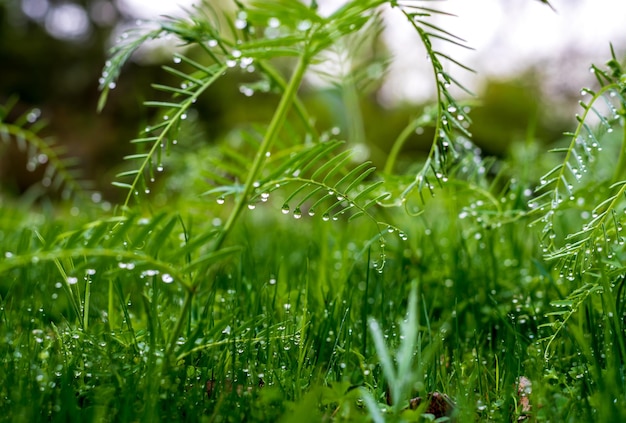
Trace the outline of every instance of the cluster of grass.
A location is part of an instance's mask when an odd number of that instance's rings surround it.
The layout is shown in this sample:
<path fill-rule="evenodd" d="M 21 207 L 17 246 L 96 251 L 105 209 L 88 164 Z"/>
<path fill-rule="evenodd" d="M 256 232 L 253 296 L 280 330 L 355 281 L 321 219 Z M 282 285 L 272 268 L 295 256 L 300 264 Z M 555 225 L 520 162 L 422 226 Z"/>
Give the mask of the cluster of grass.
<path fill-rule="evenodd" d="M 199 48 L 199 56 L 177 56 L 168 72 L 182 79 L 181 86 L 154 86 L 173 100 L 146 103 L 161 110 L 158 122 L 133 141 L 139 148 L 115 183 L 129 193 L 124 204 L 114 207 L 79 187 L 64 161 L 51 150 L 42 153 L 33 118 L 10 123 L 2 113 L 2 139 L 29 145 L 38 165 L 50 167 L 47 184 L 82 192 L 66 204 L 49 207 L 44 200 L 37 211 L 3 199 L 0 216 L 0 416 L 8 421 L 449 421 L 623 421 L 626 417 L 623 264 L 624 165 L 623 112 L 626 77 L 614 56 L 606 70 L 594 67 L 600 89 L 589 91 L 574 130 L 549 156 L 531 138 L 503 160 L 484 159 L 468 139 L 467 109 L 453 99 L 448 88 L 457 82 L 445 71 L 431 41 L 462 42 L 426 20 L 435 11 L 416 2 L 393 2 L 424 41 L 436 75 L 437 106 L 409 124 L 408 129 L 434 126 L 433 147 L 425 160 L 401 174 L 393 174 L 394 162 L 408 134 L 399 135 L 384 174 L 376 175 L 369 163 L 354 163 L 335 129 L 316 128 L 296 93 L 307 67 L 337 39 L 366 40 L 382 1 L 354 1 L 326 19 L 316 14 L 315 8 L 279 0 L 240 7 L 225 30 L 198 10 L 192 19 L 171 20 L 116 47 L 103 75 L 103 89 L 111 89 L 123 63 L 144 40 L 172 34 Z M 281 100 L 270 123 L 236 131 L 208 147 L 182 145 L 193 133 L 193 101 L 227 70 L 235 67 L 260 74 Z M 300 57 L 290 80 L 284 81 L 270 59 L 285 56 Z M 434 397 L 449 400 L 448 415 L 429 413 Z M 341 82 L 354 90 L 362 81 L 351 77 Z M 598 115 L 598 129 L 589 116 Z"/>

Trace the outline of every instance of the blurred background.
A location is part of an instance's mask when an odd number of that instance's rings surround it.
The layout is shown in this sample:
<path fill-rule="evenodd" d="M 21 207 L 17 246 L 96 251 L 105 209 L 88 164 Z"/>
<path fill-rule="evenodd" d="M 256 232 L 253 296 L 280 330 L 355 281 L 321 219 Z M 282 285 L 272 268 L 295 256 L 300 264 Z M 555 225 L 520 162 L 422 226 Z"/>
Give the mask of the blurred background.
<path fill-rule="evenodd" d="M 28 112 L 49 122 L 42 133 L 67 148 L 67 154 L 77 158 L 82 172 L 107 198 L 116 199 L 110 183 L 124 155 L 134 151 L 128 142 L 151 120 L 150 111 L 141 106 L 142 101 L 155 97 L 149 83 L 166 82 L 167 76 L 159 69 L 163 63 L 171 61 L 170 50 L 176 47 L 167 43 L 154 43 L 139 52 L 123 73 L 104 110 L 97 114 L 98 83 L 108 51 L 123 31 L 163 15 L 184 15 L 193 2 L 168 0 L 0 0 L 0 106 L 13 98 L 18 100 L 7 120 Z M 626 50 L 626 3 L 622 0 L 553 0 L 551 8 L 538 0 L 450 0 L 436 5 L 458 17 L 438 16 L 434 22 L 466 40 L 473 50 L 449 47 L 448 54 L 474 69 L 475 74 L 452 68 L 450 72 L 481 99 L 471 112 L 474 141 L 488 154 L 504 155 L 511 144 L 533 138 L 545 143 L 553 143 L 572 127 L 581 87 L 594 87 L 593 75 L 589 73 L 590 63 L 602 65 L 609 59 L 612 42 L 621 61 Z M 382 14 L 386 28 L 376 46 L 394 60 L 374 87 L 359 98 L 369 158 L 380 166 L 393 140 L 406 124 L 434 99 L 434 86 L 425 54 L 416 35 L 397 13 L 389 9 Z M 258 120 L 270 113 L 275 99 L 259 96 L 253 100 L 240 93 L 238 75 L 223 79 L 196 107 L 206 144 L 219 139 L 237 123 Z M 41 179 L 42 170 L 28 172 L 26 155 L 13 143 L 0 140 L 0 196 L 20 196 Z M 314 93 L 306 100 L 314 115 L 320 114 L 320 125 L 349 126 L 349 122 L 332 122 L 332 111 L 341 97 L 334 85 L 312 73 L 304 90 Z M 423 152 L 430 140 L 416 137 L 403 154 L 409 161 Z M 328 14 L 343 2 L 336 0 L 319 0 L 321 14 Z M 231 0 L 206 0 L 212 8 L 233 7 Z"/>

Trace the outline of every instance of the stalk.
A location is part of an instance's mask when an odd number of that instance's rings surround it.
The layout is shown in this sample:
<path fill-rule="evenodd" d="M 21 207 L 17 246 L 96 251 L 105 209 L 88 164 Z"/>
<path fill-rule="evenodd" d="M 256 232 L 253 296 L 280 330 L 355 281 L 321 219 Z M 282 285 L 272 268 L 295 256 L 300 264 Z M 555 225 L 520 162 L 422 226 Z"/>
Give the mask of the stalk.
<path fill-rule="evenodd" d="M 626 122 L 625 122 L 622 133 L 622 141 L 618 161 L 613 178 L 613 183 L 623 180 L 626 174 Z"/>
<path fill-rule="evenodd" d="M 192 292 L 188 291 L 186 294 L 180 315 L 172 332 L 169 341 L 166 353 L 166 357 L 170 357 L 173 352 L 176 345 L 176 342 L 182 330 L 184 325 L 188 321 L 184 318 L 189 312 L 191 308 L 192 301 L 194 296 Z"/>
<path fill-rule="evenodd" d="M 284 123 L 290 108 L 294 101 L 296 93 L 301 83 L 308 66 L 309 56 L 306 49 L 301 56 L 294 72 L 284 92 L 280 102 L 273 116 L 264 138 L 258 150 L 244 186 L 244 190 L 238 199 L 233 210 L 230 215 L 222 230 L 218 236 L 213 247 L 213 251 L 218 251 L 222 246 L 226 238 L 231 231 L 238 218 L 245 207 L 252 192 L 254 183 L 257 178 L 266 158 L 266 154 L 272 146 L 276 139 L 278 134 Z M 192 286 L 191 290 L 187 292 L 178 321 L 171 334 L 167 351 L 168 356 L 173 352 L 178 338 L 186 321 L 185 317 L 190 310 L 195 291 Z"/>
<path fill-rule="evenodd" d="M 244 186 L 243 192 L 239 197 L 232 212 L 215 242 L 213 249 L 215 251 L 220 249 L 224 241 L 232 229 L 236 221 L 246 205 L 253 190 L 253 186 L 264 163 L 266 158 L 266 154 L 276 140 L 277 136 L 285 121 L 290 108 L 294 101 L 296 92 L 301 83 L 308 65 L 309 59 L 308 51 L 305 50 L 301 56 L 289 83 L 273 116 L 264 138 L 258 150 Z"/>
<path fill-rule="evenodd" d="M 409 137 L 422 123 L 422 119 L 415 119 L 408 124 L 394 142 L 392 147 L 387 158 L 383 172 L 388 175 L 392 173 L 395 166 L 396 161 L 399 154 L 406 141 Z"/>

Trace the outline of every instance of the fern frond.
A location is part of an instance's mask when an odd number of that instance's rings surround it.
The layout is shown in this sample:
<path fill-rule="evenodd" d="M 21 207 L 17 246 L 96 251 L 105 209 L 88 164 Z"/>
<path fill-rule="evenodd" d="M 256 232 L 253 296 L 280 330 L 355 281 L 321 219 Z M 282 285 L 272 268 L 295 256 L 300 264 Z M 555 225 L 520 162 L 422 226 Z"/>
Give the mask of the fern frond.
<path fill-rule="evenodd" d="M 116 87 L 117 81 L 122 68 L 136 50 L 143 45 L 146 41 L 160 37 L 162 33 L 161 27 L 148 30 L 137 28 L 123 33 L 117 41 L 117 43 L 110 51 L 110 59 L 106 61 L 102 74 L 99 80 L 99 88 L 102 92 L 98 102 L 98 111 L 101 111 L 105 106 L 109 91 Z"/>
<path fill-rule="evenodd" d="M 550 358 L 550 351 L 552 344 L 566 326 L 570 318 L 578 311 L 580 307 L 588 298 L 591 294 L 601 294 L 605 288 L 598 284 L 587 283 L 570 293 L 565 299 L 552 301 L 550 305 L 561 310 L 548 313 L 547 316 L 557 317 L 554 322 L 542 325 L 539 327 L 547 327 L 553 329 L 553 333 L 548 337 L 541 340 L 547 343 L 545 349 L 544 356 L 546 360 Z"/>
<path fill-rule="evenodd" d="M 222 249 L 216 253 L 203 246 L 216 234 L 212 231 L 188 239 L 182 246 L 176 230 L 179 226 L 179 216 L 162 213 L 150 219 L 135 216 L 110 218 L 91 222 L 78 229 L 60 233 L 40 234 L 25 228 L 22 236 L 27 248 L 21 248 L 7 256 L 0 264 L 0 275 L 13 269 L 40 263 L 52 262 L 62 269 L 66 276 L 78 274 L 88 268 L 108 269 L 108 273 L 111 278 L 118 272 L 132 273 L 138 277 L 147 272 L 153 275 L 158 275 L 167 284 L 174 282 L 189 290 L 201 280 L 204 268 L 239 250 L 235 247 Z"/>
<path fill-rule="evenodd" d="M 581 115 L 576 116 L 577 126 L 574 132 L 566 134 L 571 138 L 568 147 L 551 150 L 564 156 L 561 163 L 542 176 L 539 186 L 535 189 L 536 195 L 529 203 L 530 215 L 536 217 L 532 223 L 542 225 L 542 239 L 547 259 L 559 259 L 564 268 L 571 274 L 589 267 L 593 262 L 591 255 L 598 253 L 605 257 L 611 257 L 614 247 L 624 245 L 621 233 L 625 185 L 624 158 L 621 152 L 611 186 L 607 189 L 601 187 L 601 192 L 607 195 L 591 210 L 590 218 L 578 232 L 569 235 L 564 239 L 565 245 L 557 245 L 558 234 L 555 228 L 555 218 L 564 207 L 577 199 L 585 187 L 583 183 L 591 163 L 595 160 L 602 148 L 600 141 L 604 133 L 613 131 L 614 124 L 619 121 L 618 106 L 622 111 L 626 106 L 623 95 L 626 90 L 624 74 L 613 53 L 613 58 L 609 63 L 609 70 L 602 70 L 595 66 L 591 68 L 601 86 L 599 90 L 583 89 L 581 94 L 591 96 L 589 102 L 579 101 L 583 110 Z M 590 122 L 592 118 L 598 119 L 599 129 L 593 129 Z M 606 111 L 599 110 L 603 102 Z M 626 148 L 626 142 L 623 142 L 622 149 Z M 606 184 L 606 180 L 599 183 Z"/>
<path fill-rule="evenodd" d="M 26 169 L 31 172 L 43 167 L 45 168 L 41 185 L 46 192 L 52 190 L 60 193 L 62 199 L 67 200 L 73 197 L 86 201 L 90 201 L 90 188 L 88 182 L 81 178 L 77 161 L 67 155 L 63 147 L 52 144 L 49 139 L 42 137 L 41 132 L 46 126 L 46 122 L 40 119 L 41 111 L 37 109 L 30 110 L 17 117 L 14 122 L 6 122 L 11 109 L 16 105 L 16 99 L 3 106 L 0 115 L 0 140 L 6 143 L 14 141 L 20 150 L 27 154 L 27 160 Z"/>
<path fill-rule="evenodd" d="M 124 206 L 128 206 L 132 197 L 139 195 L 140 191 L 149 190 L 147 181 L 154 179 L 155 172 L 163 171 L 162 156 L 171 144 L 176 144 L 180 126 L 187 117 L 187 113 L 199 96 L 203 94 L 227 69 L 226 65 L 214 65 L 206 67 L 197 64 L 184 56 L 179 55 L 177 61 L 189 64 L 196 69 L 191 75 L 169 67 L 163 67 L 166 71 L 181 78 L 181 89 L 172 87 L 156 86 L 158 90 L 174 93 L 174 97 L 178 102 L 164 102 L 148 101 L 144 105 L 162 110 L 161 115 L 163 119 L 161 123 L 147 127 L 141 137 L 130 142 L 143 146 L 143 152 L 127 156 L 123 159 L 137 162 L 132 170 L 117 174 L 117 178 L 132 177 L 130 182 L 119 182 L 115 185 L 128 190 Z"/>
<path fill-rule="evenodd" d="M 400 1 L 396 5 L 413 27 L 420 38 L 426 50 L 428 59 L 431 64 L 436 87 L 437 97 L 434 125 L 434 135 L 428 155 L 424 164 L 415 177 L 414 181 L 408 185 L 401 195 L 400 201 L 404 203 L 413 191 L 417 191 L 423 203 L 423 193 L 426 188 L 433 195 L 435 184 L 444 183 L 451 165 L 458 156 L 457 146 L 460 136 L 471 138 L 468 128 L 471 122 L 468 114 L 469 108 L 456 101 L 450 90 L 454 86 L 471 95 L 474 95 L 447 71 L 444 66 L 442 60 L 448 61 L 464 70 L 473 72 L 471 68 L 464 65 L 435 49 L 434 42 L 438 41 L 466 49 L 471 49 L 463 39 L 426 20 L 434 15 L 443 15 L 454 16 L 442 11 L 418 5 L 413 1 Z M 393 166 L 393 161 L 385 167 L 389 171 Z M 404 140 L 399 138 L 400 144 Z"/>

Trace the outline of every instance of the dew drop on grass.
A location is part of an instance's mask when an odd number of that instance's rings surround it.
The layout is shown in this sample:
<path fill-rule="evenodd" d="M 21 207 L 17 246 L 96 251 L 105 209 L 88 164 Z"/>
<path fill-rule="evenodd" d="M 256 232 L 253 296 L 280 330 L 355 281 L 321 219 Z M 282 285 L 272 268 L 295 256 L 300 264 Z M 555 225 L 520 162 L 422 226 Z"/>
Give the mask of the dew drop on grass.
<path fill-rule="evenodd" d="M 281 212 L 284 214 L 288 214 L 290 211 L 289 205 L 288 204 L 284 204 L 281 209 Z"/>
<path fill-rule="evenodd" d="M 239 90 L 244 96 L 249 97 L 253 96 L 255 92 L 253 88 L 250 87 L 245 85 L 241 85 L 239 89 Z"/>
<path fill-rule="evenodd" d="M 164 273 L 161 278 L 164 283 L 169 284 L 173 282 L 174 280 L 172 276 L 170 274 Z"/>
<path fill-rule="evenodd" d="M 221 196 L 216 199 L 217 204 L 221 205 L 225 203 L 225 198 L 222 196 Z"/>
<path fill-rule="evenodd" d="M 313 209 L 309 209 L 308 214 L 308 215 L 312 217 L 315 216 L 315 210 Z"/>
<path fill-rule="evenodd" d="M 279 19 L 275 17 L 272 17 L 268 19 L 268 26 L 271 28 L 278 28 L 281 24 L 280 20 Z"/>
<path fill-rule="evenodd" d="M 293 214 L 294 219 L 299 219 L 303 216 L 302 215 L 300 208 L 296 208 L 293 213 Z"/>
<path fill-rule="evenodd" d="M 76 277 L 68 276 L 67 279 L 67 283 L 71 285 L 76 284 L 78 282 L 78 278 Z"/>
<path fill-rule="evenodd" d="M 254 203 L 249 203 L 248 205 L 248 209 L 253 210 L 257 207 L 256 206 Z"/>

